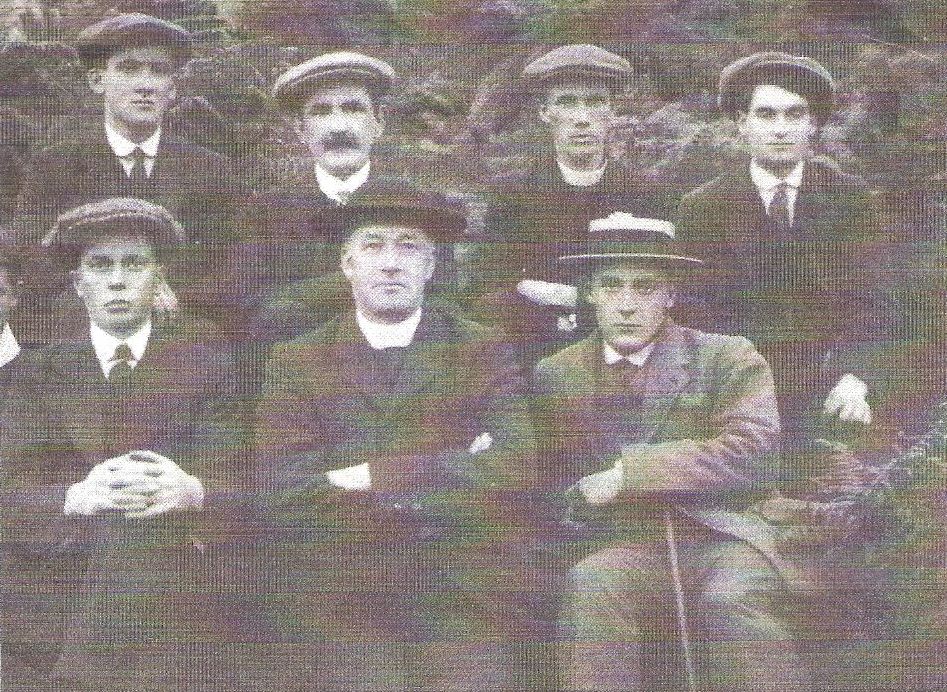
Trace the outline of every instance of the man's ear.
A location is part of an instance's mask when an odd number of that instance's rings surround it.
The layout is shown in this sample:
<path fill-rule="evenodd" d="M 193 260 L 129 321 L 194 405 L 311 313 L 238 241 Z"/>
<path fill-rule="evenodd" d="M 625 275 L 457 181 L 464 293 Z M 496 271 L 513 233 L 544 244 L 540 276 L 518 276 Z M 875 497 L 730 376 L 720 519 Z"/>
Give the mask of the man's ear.
<path fill-rule="evenodd" d="M 104 75 L 104 68 L 90 68 L 86 74 L 87 83 L 91 91 L 99 96 L 104 93 L 104 87 L 103 83 Z"/>
<path fill-rule="evenodd" d="M 76 295 L 83 299 L 84 295 L 84 290 L 81 283 L 81 275 L 78 269 L 75 269 L 69 272 L 70 281 L 71 281 L 74 292 L 75 290 Z"/>
<path fill-rule="evenodd" d="M 550 124 L 551 119 L 550 118 L 547 104 L 544 102 L 539 105 L 538 113 L 540 121 L 546 124 Z"/>
<path fill-rule="evenodd" d="M 341 257 L 340 266 L 345 277 L 351 281 L 353 272 L 351 255 L 348 250 L 344 250 Z"/>

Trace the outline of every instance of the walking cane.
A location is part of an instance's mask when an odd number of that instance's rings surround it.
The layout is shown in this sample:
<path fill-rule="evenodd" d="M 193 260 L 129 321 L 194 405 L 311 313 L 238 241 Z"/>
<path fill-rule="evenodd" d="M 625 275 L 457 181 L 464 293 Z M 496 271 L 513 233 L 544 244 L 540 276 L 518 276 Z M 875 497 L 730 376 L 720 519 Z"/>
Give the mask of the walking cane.
<path fill-rule="evenodd" d="M 676 539 L 670 509 L 665 514 L 665 522 L 670 563 L 675 595 L 677 617 L 681 644 L 688 684 L 688 692 L 697 692 L 697 677 L 691 649 L 684 598 L 683 586 L 679 566 Z"/>

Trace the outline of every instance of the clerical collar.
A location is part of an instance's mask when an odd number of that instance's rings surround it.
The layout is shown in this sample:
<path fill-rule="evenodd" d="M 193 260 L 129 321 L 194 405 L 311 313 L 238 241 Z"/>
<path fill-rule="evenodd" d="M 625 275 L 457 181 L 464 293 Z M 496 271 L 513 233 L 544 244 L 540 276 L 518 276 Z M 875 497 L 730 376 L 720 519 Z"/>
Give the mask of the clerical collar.
<path fill-rule="evenodd" d="M 6 323 L 0 335 L 0 367 L 4 367 L 14 360 L 19 354 L 21 349 L 11 329 L 9 323 Z"/>
<path fill-rule="evenodd" d="M 90 321 L 90 335 L 97 359 L 106 377 L 115 363 L 112 359 L 118 346 L 122 344 L 127 344 L 132 353 L 133 359 L 129 364 L 134 369 L 144 355 L 152 330 L 152 323 L 149 319 L 140 329 L 127 339 L 119 339 L 105 331 Z"/>
<path fill-rule="evenodd" d="M 157 157 L 158 150 L 161 136 L 161 129 L 160 127 L 147 139 L 139 143 L 132 142 L 106 122 L 105 127 L 106 137 L 110 147 L 117 157 L 124 158 L 131 156 L 133 151 L 137 148 L 141 149 L 147 157 L 153 159 Z"/>
<path fill-rule="evenodd" d="M 655 342 L 652 342 L 635 352 L 627 356 L 622 355 L 606 342 L 603 342 L 603 353 L 605 361 L 607 365 L 614 365 L 623 360 L 638 367 L 643 366 L 650 356 L 655 346 Z"/>
<path fill-rule="evenodd" d="M 351 195 L 367 182 L 370 172 L 370 160 L 362 168 L 346 178 L 340 178 L 329 173 L 316 164 L 315 171 L 315 176 L 320 189 L 328 198 L 340 204 L 345 204 Z"/>
<path fill-rule="evenodd" d="M 360 311 L 356 310 L 356 319 L 360 330 L 373 349 L 380 350 L 392 347 L 405 347 L 411 344 L 421 319 L 422 311 L 420 308 L 403 322 L 392 324 L 381 323 L 372 321 Z"/>
<path fill-rule="evenodd" d="M 760 165 L 753 159 L 750 164 L 750 175 L 754 184 L 759 190 L 766 191 L 772 190 L 781 184 L 784 183 L 793 188 L 798 189 L 802 183 L 804 168 L 804 162 L 800 161 L 788 175 L 782 178 L 778 177 Z"/>
<path fill-rule="evenodd" d="M 561 161 L 557 160 L 557 164 L 563 179 L 567 184 L 578 187 L 587 187 L 595 185 L 600 182 L 604 175 L 606 165 L 604 164 L 598 169 L 590 171 L 573 169 L 567 166 Z"/>

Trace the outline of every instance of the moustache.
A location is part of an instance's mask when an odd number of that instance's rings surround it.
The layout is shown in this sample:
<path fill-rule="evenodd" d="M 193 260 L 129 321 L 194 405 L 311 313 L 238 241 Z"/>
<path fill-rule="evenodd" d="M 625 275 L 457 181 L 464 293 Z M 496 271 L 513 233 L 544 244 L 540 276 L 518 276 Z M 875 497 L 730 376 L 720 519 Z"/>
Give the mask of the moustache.
<path fill-rule="evenodd" d="M 354 148 L 358 146 L 358 142 L 357 138 L 350 134 L 345 133 L 341 134 L 335 135 L 326 138 L 323 142 L 323 147 L 325 150 L 346 149 Z"/>

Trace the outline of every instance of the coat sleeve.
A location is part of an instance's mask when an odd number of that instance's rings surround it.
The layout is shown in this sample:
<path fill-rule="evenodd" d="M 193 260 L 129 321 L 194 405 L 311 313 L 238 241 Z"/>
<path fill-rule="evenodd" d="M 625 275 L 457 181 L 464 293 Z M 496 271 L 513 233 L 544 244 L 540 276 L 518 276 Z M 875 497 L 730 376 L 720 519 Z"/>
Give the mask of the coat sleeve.
<path fill-rule="evenodd" d="M 709 375 L 713 378 L 709 392 L 710 404 L 699 415 L 707 417 L 692 428 L 704 433 L 678 439 L 624 445 L 619 458 L 623 471 L 624 490 L 630 495 L 689 497 L 698 499 L 703 495 L 718 496 L 722 493 L 753 491 L 763 482 L 762 463 L 777 449 L 780 427 L 772 374 L 765 360 L 746 339 L 739 338 L 721 347 L 714 356 Z"/>

